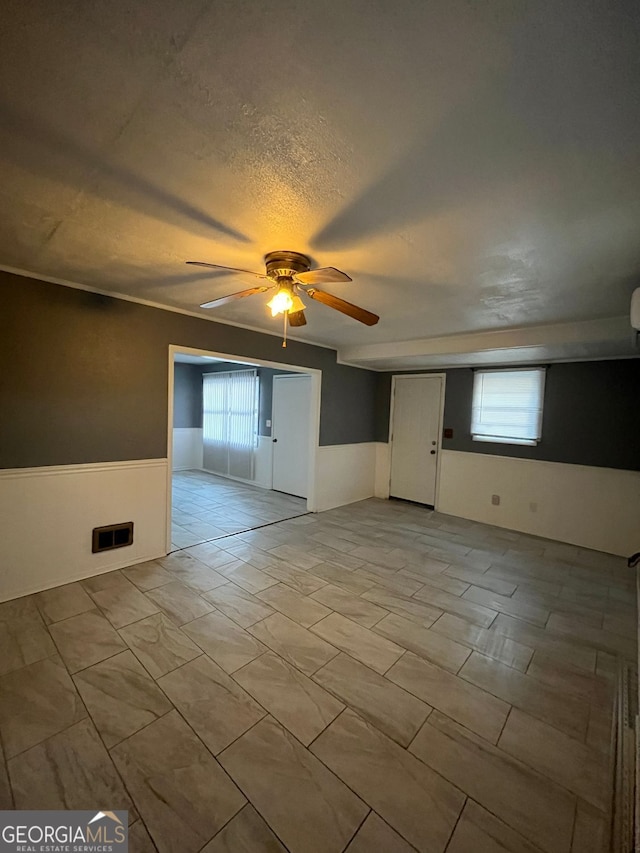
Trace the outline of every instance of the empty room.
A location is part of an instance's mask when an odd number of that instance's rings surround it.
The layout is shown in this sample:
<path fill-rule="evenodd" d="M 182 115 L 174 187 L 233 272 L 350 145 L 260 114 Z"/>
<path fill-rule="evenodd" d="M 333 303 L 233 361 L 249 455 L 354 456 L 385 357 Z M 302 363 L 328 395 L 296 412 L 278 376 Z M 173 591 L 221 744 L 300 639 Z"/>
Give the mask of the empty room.
<path fill-rule="evenodd" d="M 7 0 L 0 11 L 0 605 L 0 850 L 45 853 L 225 853 L 633 853 L 638 847 L 638 570 L 640 556 L 640 6 L 627 0 L 508 3 L 501 0 L 294 0 L 138 0 Z"/>

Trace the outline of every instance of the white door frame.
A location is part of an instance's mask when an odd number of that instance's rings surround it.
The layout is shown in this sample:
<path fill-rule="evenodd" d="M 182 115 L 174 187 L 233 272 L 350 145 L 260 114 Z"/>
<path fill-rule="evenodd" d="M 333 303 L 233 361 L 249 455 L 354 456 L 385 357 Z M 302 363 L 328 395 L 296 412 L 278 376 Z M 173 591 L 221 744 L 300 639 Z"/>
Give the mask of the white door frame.
<path fill-rule="evenodd" d="M 393 447 L 393 426 L 394 416 L 396 383 L 403 380 L 421 378 L 439 378 L 443 381 L 441 385 L 440 404 L 438 418 L 438 450 L 436 460 L 436 474 L 434 508 L 438 510 L 439 498 L 442 443 L 442 437 L 444 414 L 446 375 L 445 373 L 413 373 L 392 375 L 390 412 L 389 419 L 389 467 L 388 494 L 390 494 L 391 470 Z"/>
<path fill-rule="evenodd" d="M 166 524 L 166 549 L 168 554 L 171 547 L 173 429 L 174 395 L 174 355 L 179 354 L 214 357 L 225 361 L 247 362 L 248 366 L 269 367 L 295 373 L 309 374 L 311 378 L 311 395 L 310 410 L 307 511 L 316 513 L 318 504 L 316 470 L 317 472 L 320 428 L 320 406 L 322 370 L 277 362 L 236 353 L 224 353 L 171 344 L 168 349 L 168 400 L 167 431 L 167 501 Z"/>

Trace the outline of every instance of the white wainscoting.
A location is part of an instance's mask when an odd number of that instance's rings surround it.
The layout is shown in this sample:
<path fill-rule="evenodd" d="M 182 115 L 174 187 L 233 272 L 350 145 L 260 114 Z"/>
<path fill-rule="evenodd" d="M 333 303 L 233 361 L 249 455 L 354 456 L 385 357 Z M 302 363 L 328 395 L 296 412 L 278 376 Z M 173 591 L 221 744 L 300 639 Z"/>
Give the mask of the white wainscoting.
<path fill-rule="evenodd" d="M 181 470 L 202 469 L 203 465 L 203 447 L 202 428 L 173 428 L 173 437 L 172 470 Z"/>
<path fill-rule="evenodd" d="M 272 489 L 273 481 L 273 443 L 271 437 L 259 436 L 256 452 L 254 474 L 254 485 L 267 489 Z"/>
<path fill-rule="evenodd" d="M 438 502 L 437 507 L 441 512 L 627 557 L 640 549 L 640 472 L 514 458 L 456 451 L 442 451 Z M 500 506 L 492 506 L 490 497 L 495 494 L 500 496 Z"/>
<path fill-rule="evenodd" d="M 154 459 L 92 464 L 1 470 L 0 476 L 0 601 L 6 600 L 158 557 L 166 553 L 167 459 Z M 93 527 L 126 521 L 134 521 L 134 541 L 131 546 L 95 554 L 91 553 Z"/>
<path fill-rule="evenodd" d="M 322 511 L 368 498 L 374 496 L 375 486 L 376 454 L 376 442 L 355 444 L 324 446 L 320 446 L 318 451 L 316 477 L 316 502 L 315 511 Z"/>
<path fill-rule="evenodd" d="M 389 443 L 377 442 L 375 445 L 375 482 L 374 491 L 375 497 L 388 499 L 390 492 L 390 452 L 391 446 Z"/>

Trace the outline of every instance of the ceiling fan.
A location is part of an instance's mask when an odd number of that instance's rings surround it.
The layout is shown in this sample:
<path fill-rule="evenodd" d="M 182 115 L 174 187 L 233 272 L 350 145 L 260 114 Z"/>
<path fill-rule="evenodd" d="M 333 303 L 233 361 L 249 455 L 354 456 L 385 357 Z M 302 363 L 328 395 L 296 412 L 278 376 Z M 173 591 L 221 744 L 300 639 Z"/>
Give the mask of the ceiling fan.
<path fill-rule="evenodd" d="M 294 327 L 306 326 L 305 306 L 300 296 L 302 294 L 369 326 L 375 325 L 379 320 L 378 316 L 338 297 L 316 288 L 314 285 L 335 282 L 351 282 L 351 278 L 343 272 L 332 267 L 311 270 L 311 260 L 305 255 L 291 251 L 276 251 L 265 255 L 266 273 L 259 273 L 196 261 L 187 261 L 188 264 L 226 271 L 252 277 L 262 282 L 253 287 L 201 304 L 201 308 L 209 309 L 218 307 L 238 299 L 275 289 L 275 293 L 271 300 L 267 303 L 273 316 L 282 313 L 284 317 L 285 339 L 282 346 L 286 346 L 286 333 L 287 323 Z"/>

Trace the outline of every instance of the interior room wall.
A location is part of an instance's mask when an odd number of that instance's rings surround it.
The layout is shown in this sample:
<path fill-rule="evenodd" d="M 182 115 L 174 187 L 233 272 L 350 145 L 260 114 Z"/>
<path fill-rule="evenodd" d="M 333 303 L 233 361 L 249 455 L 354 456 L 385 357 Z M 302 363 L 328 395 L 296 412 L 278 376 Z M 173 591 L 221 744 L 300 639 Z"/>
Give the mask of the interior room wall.
<path fill-rule="evenodd" d="M 375 373 L 337 364 L 336 351 L 291 340 L 283 350 L 280 337 L 0 271 L 3 308 L 1 313 L 0 362 L 12 369 L 0 371 L 0 566 L 0 601 L 166 554 L 168 462 L 167 457 L 168 363 L 169 345 L 233 354 L 241 358 L 289 363 L 322 371 L 320 446 L 337 448 L 368 485 L 364 495 L 373 493 L 373 470 L 360 470 L 368 458 L 360 446 L 374 442 Z M 92 527 L 133 520 L 133 545 L 101 554 L 91 554 Z M 337 480 L 323 499 L 337 506 L 354 498 Z"/>
<path fill-rule="evenodd" d="M 446 382 L 443 428 L 453 430 L 452 438 L 442 438 L 439 489 L 437 508 L 443 512 L 622 555 L 638 550 L 640 507 L 640 435 L 638 409 L 640 382 L 640 359 L 554 364 L 547 369 L 541 442 L 533 447 L 472 441 L 470 430 L 474 370 L 463 368 L 445 370 Z M 388 441 L 389 413 L 392 374 L 378 374 L 376 433 L 383 445 Z M 377 495 L 384 496 L 384 487 L 388 487 L 389 453 L 379 452 Z M 499 505 L 492 504 L 492 495 L 499 495 Z"/>
<path fill-rule="evenodd" d="M 189 470 L 202 468 L 203 447 L 202 440 L 202 373 L 200 365 L 174 362 L 174 398 L 173 421 L 172 470 Z"/>

